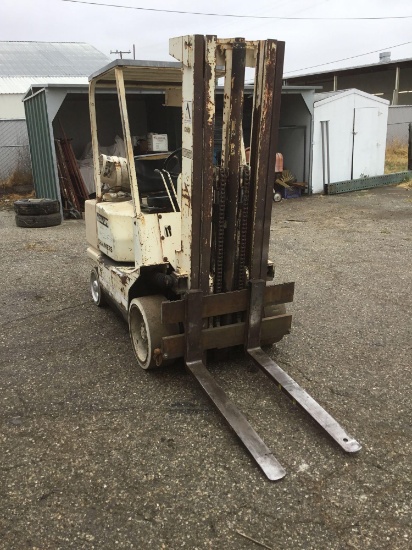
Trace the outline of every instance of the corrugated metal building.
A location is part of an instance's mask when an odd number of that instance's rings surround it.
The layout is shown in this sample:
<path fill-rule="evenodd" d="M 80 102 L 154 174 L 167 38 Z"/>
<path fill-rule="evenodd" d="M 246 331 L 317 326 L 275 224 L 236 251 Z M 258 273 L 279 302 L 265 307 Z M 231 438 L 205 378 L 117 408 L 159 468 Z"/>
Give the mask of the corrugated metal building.
<path fill-rule="evenodd" d="M 286 82 L 290 85 L 322 86 L 323 91 L 334 91 L 354 88 L 390 101 L 392 105 L 412 105 L 412 58 L 391 61 L 390 52 L 384 52 L 379 55 L 381 60 L 377 63 L 338 69 L 334 69 L 294 76 L 285 76 Z"/>
<path fill-rule="evenodd" d="M 86 43 L 13 42 L 0 42 L 0 181 L 5 181 L 12 177 L 13 173 L 19 173 L 30 168 L 30 160 L 28 136 L 25 122 L 25 114 L 23 102 L 24 95 L 32 85 L 53 84 L 87 84 L 89 74 L 109 61 L 108 57 L 92 46 Z"/>
<path fill-rule="evenodd" d="M 389 106 L 387 141 L 388 144 L 398 143 L 404 145 L 404 146 L 408 144 L 409 132 L 409 126 L 412 122 L 412 105 Z"/>

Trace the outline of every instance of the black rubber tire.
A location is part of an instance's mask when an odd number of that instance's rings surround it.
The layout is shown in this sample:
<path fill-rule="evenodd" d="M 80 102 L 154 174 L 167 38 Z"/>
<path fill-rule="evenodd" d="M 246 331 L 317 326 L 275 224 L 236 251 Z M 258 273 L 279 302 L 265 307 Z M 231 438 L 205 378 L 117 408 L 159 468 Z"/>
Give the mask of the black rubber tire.
<path fill-rule="evenodd" d="M 14 202 L 14 209 L 17 214 L 23 216 L 23 215 L 32 216 L 60 213 L 60 204 L 58 200 L 52 199 L 39 199 L 35 198 L 31 199 L 20 199 Z"/>
<path fill-rule="evenodd" d="M 60 225 L 62 221 L 60 213 L 52 213 L 54 214 L 38 215 L 32 216 L 26 215 L 22 215 L 16 214 L 15 219 L 17 227 L 32 228 L 39 228 L 50 227 Z"/>

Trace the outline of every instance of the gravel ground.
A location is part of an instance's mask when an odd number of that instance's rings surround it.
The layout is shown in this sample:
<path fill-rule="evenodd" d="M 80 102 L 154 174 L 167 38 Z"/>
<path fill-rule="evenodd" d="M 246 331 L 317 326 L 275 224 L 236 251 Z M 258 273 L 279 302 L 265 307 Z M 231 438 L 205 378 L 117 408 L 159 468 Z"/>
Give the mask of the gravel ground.
<path fill-rule="evenodd" d="M 408 549 L 412 547 L 411 512 L 411 420 L 412 192 L 395 186 L 344 195 L 290 200 L 274 205 L 271 247 L 278 282 L 296 280 L 293 332 L 268 353 L 364 445 L 357 456 L 346 455 L 241 355 L 233 355 L 226 364 L 213 363 L 209 369 L 248 418 L 288 472 L 286 477 L 277 483 L 268 482 L 181 365 L 153 373 L 144 372 L 135 365 L 125 323 L 109 309 L 97 309 L 91 302 L 88 286 L 89 267 L 85 255 L 84 221 L 67 221 L 57 228 L 29 230 L 15 227 L 12 211 L 0 211 L 1 253 L 1 450 L 0 547 L 6 549 L 182 549 L 374 549 Z"/>

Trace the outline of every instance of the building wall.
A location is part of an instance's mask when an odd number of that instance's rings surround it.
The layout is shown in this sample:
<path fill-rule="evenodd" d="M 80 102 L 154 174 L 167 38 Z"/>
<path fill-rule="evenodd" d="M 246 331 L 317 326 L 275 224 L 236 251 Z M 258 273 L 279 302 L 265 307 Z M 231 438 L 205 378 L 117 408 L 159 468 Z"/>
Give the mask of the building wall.
<path fill-rule="evenodd" d="M 25 94 L 0 94 L 0 119 L 21 119 L 25 118 L 24 106 L 22 101 Z"/>
<path fill-rule="evenodd" d="M 387 144 L 390 144 L 394 142 L 398 142 L 403 145 L 408 145 L 409 129 L 409 124 L 412 123 L 412 106 L 389 106 L 388 121 Z"/>
<path fill-rule="evenodd" d="M 337 75 L 337 89 L 340 90 L 355 88 L 371 94 L 384 94 L 378 96 L 389 101 L 392 103 L 395 84 L 396 68 L 392 65 L 386 70 L 373 71 L 355 74 L 347 74 Z M 400 76 L 398 101 L 398 105 L 412 105 L 412 67 L 401 67 L 400 72 Z M 301 77 L 294 79 L 289 79 L 289 83 L 295 85 L 311 85 L 322 86 L 324 91 L 333 91 L 334 79 L 332 72 L 324 75 Z"/>

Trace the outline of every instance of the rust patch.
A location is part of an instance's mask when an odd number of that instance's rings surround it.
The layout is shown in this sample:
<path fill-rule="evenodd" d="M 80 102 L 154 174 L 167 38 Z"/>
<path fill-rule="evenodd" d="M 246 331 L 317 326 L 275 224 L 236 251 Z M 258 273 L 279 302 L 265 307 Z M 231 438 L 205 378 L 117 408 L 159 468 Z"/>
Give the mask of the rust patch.
<path fill-rule="evenodd" d="M 187 184 L 185 183 L 183 188 L 182 189 L 182 201 L 185 200 L 189 209 L 191 209 L 191 197 Z"/>
<path fill-rule="evenodd" d="M 156 348 L 153 353 L 153 357 L 155 361 L 156 366 L 158 366 L 158 367 L 162 364 L 163 360 L 163 354 L 161 350 L 162 349 Z"/>
<path fill-rule="evenodd" d="M 127 285 L 129 283 L 130 279 L 128 275 L 124 274 L 120 277 L 121 282 L 123 285 Z"/>

